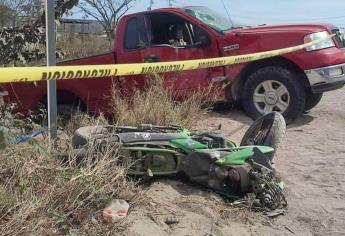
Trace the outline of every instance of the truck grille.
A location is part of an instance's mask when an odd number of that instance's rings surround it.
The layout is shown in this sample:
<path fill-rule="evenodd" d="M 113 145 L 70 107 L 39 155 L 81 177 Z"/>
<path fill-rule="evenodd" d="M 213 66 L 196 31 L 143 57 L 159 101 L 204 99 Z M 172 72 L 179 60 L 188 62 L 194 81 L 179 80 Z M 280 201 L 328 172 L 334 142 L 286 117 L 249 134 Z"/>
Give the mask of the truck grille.
<path fill-rule="evenodd" d="M 344 34 L 339 31 L 339 29 L 335 29 L 331 30 L 332 34 L 336 34 L 334 38 L 337 42 L 340 48 L 345 48 L 345 41 Z"/>

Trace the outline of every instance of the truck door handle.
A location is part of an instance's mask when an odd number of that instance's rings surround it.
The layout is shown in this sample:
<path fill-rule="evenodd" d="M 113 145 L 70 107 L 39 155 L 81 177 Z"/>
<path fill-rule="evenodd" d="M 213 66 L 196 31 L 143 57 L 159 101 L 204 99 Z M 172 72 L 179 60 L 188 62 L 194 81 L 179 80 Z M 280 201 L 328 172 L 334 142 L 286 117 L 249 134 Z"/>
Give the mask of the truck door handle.
<path fill-rule="evenodd" d="M 154 55 L 149 55 L 148 57 L 144 58 L 144 61 L 147 62 L 159 62 L 160 60 L 160 58 L 158 56 Z"/>

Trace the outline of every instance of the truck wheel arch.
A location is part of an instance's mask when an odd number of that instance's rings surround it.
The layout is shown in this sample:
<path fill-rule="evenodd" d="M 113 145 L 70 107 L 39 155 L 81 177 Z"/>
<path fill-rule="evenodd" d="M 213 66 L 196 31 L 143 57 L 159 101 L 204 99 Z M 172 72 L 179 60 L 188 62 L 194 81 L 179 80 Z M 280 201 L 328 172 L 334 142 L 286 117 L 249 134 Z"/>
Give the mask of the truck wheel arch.
<path fill-rule="evenodd" d="M 82 111 L 86 111 L 87 109 L 86 103 L 80 97 L 74 93 L 67 90 L 57 90 L 57 105 L 75 105 L 79 107 Z M 42 97 L 41 102 L 42 104 L 46 106 L 47 106 L 47 94 L 46 94 Z"/>
<path fill-rule="evenodd" d="M 229 86 L 225 88 L 226 96 L 227 101 L 231 100 L 237 104 L 240 100 L 241 96 L 241 92 L 244 85 L 249 76 L 256 71 L 261 68 L 272 66 L 278 66 L 286 68 L 294 72 L 301 81 L 302 85 L 306 88 L 310 87 L 309 82 L 303 70 L 296 64 L 290 60 L 286 58 L 282 57 L 275 57 L 271 58 L 261 60 L 254 61 L 246 65 L 243 70 L 239 73 Z"/>

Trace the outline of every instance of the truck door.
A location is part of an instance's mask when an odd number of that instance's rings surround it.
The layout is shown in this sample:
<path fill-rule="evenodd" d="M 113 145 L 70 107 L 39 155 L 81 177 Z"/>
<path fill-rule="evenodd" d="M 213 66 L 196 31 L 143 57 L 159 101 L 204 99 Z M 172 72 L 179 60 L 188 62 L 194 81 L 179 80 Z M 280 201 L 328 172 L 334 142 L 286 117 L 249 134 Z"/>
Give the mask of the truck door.
<path fill-rule="evenodd" d="M 163 12 L 147 14 L 147 22 L 149 33 L 150 46 L 143 51 L 143 60 L 164 62 L 167 61 L 175 61 L 201 59 L 219 57 L 219 52 L 216 41 L 209 32 L 194 24 L 175 14 Z M 164 85 L 173 89 L 174 94 L 177 98 L 187 96 L 196 91 L 202 89 L 206 89 L 211 85 L 212 81 L 224 75 L 224 67 L 201 69 L 177 72 L 167 73 L 161 75 L 164 79 Z"/>
<path fill-rule="evenodd" d="M 134 63 L 139 63 L 143 62 L 144 53 L 147 49 L 149 45 L 148 36 L 148 32 L 146 24 L 145 16 L 141 14 L 128 17 L 124 17 L 120 26 L 122 28 L 117 31 L 123 33 L 115 36 L 117 38 L 115 48 L 116 46 L 117 52 L 116 56 L 117 58 L 117 63 L 121 64 Z M 130 96 L 138 89 L 142 88 L 146 85 L 147 76 L 143 75 L 130 75 L 132 76 L 119 77 L 120 85 L 124 94 Z"/>
<path fill-rule="evenodd" d="M 205 30 L 187 21 L 182 17 L 171 13 L 160 12 L 146 15 L 140 14 L 124 18 L 122 21 L 122 27 L 119 31 L 123 33 L 117 41 L 117 63 L 161 62 L 200 59 L 218 57 L 219 53 L 216 40 Z M 193 92 L 208 88 L 212 81 L 224 75 L 224 67 L 201 69 L 178 72 L 163 73 L 159 75 L 164 79 L 164 87 L 172 89 L 176 98 L 179 99 L 189 95 Z M 136 89 L 145 87 L 146 83 L 149 78 L 147 75 L 132 75 L 120 78 L 123 92 L 127 95 L 131 96 Z"/>

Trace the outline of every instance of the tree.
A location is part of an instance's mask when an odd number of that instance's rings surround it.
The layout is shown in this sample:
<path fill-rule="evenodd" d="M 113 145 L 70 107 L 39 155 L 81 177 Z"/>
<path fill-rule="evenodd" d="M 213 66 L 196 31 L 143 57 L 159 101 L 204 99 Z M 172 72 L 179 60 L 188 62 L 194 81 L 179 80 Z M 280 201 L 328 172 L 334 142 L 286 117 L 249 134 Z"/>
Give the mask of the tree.
<path fill-rule="evenodd" d="M 7 19 L 12 21 L 12 27 L 15 27 L 20 26 L 23 21 L 26 23 L 30 24 L 32 23 L 42 14 L 43 10 L 43 2 L 40 0 L 0 0 L 0 5 L 10 9 L 10 13 L 6 16 L 9 18 Z"/>
<path fill-rule="evenodd" d="M 1 4 L 1 1 L 0 4 L 0 27 L 3 27 L 8 25 L 9 19 L 9 18 L 11 14 L 12 13 L 10 8 L 9 8 L 5 5 Z"/>
<path fill-rule="evenodd" d="M 90 16 L 98 21 L 103 27 L 106 33 L 109 40 L 112 40 L 114 37 L 114 31 L 118 23 L 120 18 L 130 9 L 131 5 L 135 0 L 80 0 L 78 6 L 81 11 L 84 12 L 86 17 Z"/>
<path fill-rule="evenodd" d="M 25 13 L 24 9 L 26 5 L 30 4 L 29 3 L 29 0 L 1 0 L 2 3 L 1 4 L 11 9 L 11 13 L 9 16 L 12 22 L 12 26 L 15 27 L 17 26 L 17 22 L 19 17 L 24 15 Z"/>
<path fill-rule="evenodd" d="M 38 11 L 33 22 L 34 23 L 26 21 L 28 23 L 15 28 L 0 28 L 0 65 L 8 64 L 8 63 L 20 61 L 25 64 L 29 62 L 43 58 L 45 55 L 45 51 L 43 46 L 45 46 L 45 32 L 44 28 L 45 24 L 45 12 L 40 7 L 40 15 Z M 36 12 L 35 5 L 43 2 L 40 0 L 0 0 L 0 6 L 5 6 L 16 12 L 12 14 L 16 17 L 23 16 L 25 17 L 32 16 L 32 9 Z M 55 18 L 58 20 L 78 3 L 78 0 L 56 0 Z M 60 52 L 57 52 L 57 57 L 59 57 Z"/>

